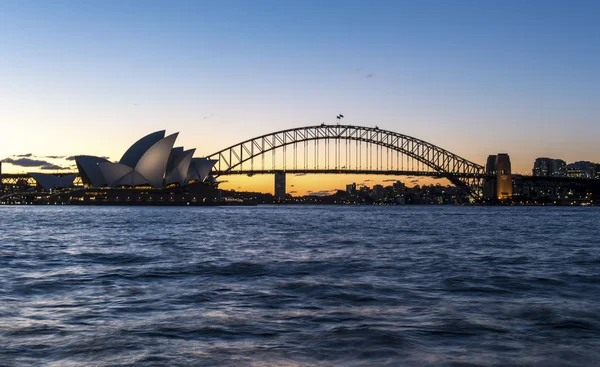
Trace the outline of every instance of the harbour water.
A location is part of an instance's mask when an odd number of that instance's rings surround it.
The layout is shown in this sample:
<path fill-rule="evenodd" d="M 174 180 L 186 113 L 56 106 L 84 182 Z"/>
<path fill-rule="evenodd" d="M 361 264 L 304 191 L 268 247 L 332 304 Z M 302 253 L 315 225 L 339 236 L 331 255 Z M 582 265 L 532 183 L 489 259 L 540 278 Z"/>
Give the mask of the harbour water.
<path fill-rule="evenodd" d="M 0 366 L 400 366 L 600 366 L 600 208 L 592 207 L 310 206 L 207 207 L 121 207 L 0 206 Z"/>

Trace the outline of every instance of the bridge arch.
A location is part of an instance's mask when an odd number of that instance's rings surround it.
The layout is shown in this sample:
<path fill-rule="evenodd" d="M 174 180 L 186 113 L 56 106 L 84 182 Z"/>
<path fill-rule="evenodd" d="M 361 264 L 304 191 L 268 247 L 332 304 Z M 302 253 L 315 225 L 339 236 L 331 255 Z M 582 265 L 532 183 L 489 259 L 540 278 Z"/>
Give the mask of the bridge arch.
<path fill-rule="evenodd" d="M 289 129 L 259 136 L 225 148 L 208 156 L 209 159 L 218 160 L 213 169 L 213 175 L 216 177 L 235 173 L 243 164 L 269 152 L 275 154 L 275 150 L 289 146 L 312 141 L 336 141 L 337 145 L 341 141 L 355 141 L 377 146 L 398 152 L 419 162 L 433 170 L 432 176 L 445 178 L 474 197 L 479 198 L 481 194 L 478 189 L 485 174 L 484 167 L 468 160 L 426 141 L 406 135 L 374 127 L 370 127 L 346 125 L 322 125 L 317 125 Z M 344 172 L 340 169 L 339 173 L 352 173 L 351 169 Z M 305 171 L 310 174 L 311 169 Z"/>

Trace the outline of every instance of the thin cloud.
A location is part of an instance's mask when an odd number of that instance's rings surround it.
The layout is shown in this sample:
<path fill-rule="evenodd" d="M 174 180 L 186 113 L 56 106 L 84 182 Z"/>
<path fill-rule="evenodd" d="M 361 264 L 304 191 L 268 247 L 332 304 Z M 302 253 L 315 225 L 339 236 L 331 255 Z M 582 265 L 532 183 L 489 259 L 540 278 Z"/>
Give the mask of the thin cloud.
<path fill-rule="evenodd" d="M 67 156 L 59 156 L 51 155 L 49 156 L 43 156 L 40 158 L 55 159 L 63 159 Z"/>
<path fill-rule="evenodd" d="M 50 163 L 44 160 L 40 160 L 27 158 L 20 158 L 16 159 L 10 158 L 5 158 L 5 159 L 1 161 L 4 163 L 8 163 L 16 166 L 27 167 L 40 167 L 47 164 L 51 164 Z"/>
<path fill-rule="evenodd" d="M 74 155 L 72 156 L 65 156 L 61 157 L 68 161 L 73 161 L 78 157 L 83 155 Z M 98 158 L 102 158 L 108 160 L 111 158 L 107 156 L 102 156 Z"/>
<path fill-rule="evenodd" d="M 33 154 L 31 153 L 26 153 L 28 154 L 15 155 L 13 156 L 19 158 L 23 158 L 32 157 Z"/>
<path fill-rule="evenodd" d="M 46 163 L 39 168 L 42 170 L 65 170 L 69 169 L 68 167 L 64 167 L 50 163 Z"/>
<path fill-rule="evenodd" d="M 313 196 L 327 196 L 337 191 L 337 190 L 333 189 L 335 190 L 328 190 L 312 191 L 308 191 L 308 195 Z"/>

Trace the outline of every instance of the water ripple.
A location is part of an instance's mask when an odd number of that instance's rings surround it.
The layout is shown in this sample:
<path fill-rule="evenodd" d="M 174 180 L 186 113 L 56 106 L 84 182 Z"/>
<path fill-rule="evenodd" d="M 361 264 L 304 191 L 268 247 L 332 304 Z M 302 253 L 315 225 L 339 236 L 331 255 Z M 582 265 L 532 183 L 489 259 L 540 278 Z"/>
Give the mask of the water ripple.
<path fill-rule="evenodd" d="M 260 206 L 216 208 L 88 207 L 0 207 L 0 366 L 167 366 L 375 366 L 597 366 L 600 360 L 600 242 L 594 230 L 600 222 L 599 208 L 405 207 Z"/>

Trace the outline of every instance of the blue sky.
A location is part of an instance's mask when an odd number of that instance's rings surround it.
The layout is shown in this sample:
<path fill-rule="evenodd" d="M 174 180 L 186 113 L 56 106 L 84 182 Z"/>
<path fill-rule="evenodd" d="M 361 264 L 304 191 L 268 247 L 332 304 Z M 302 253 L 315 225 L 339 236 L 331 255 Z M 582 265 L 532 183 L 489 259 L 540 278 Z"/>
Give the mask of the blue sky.
<path fill-rule="evenodd" d="M 380 127 L 421 138 L 481 164 L 490 153 L 508 152 L 518 170 L 530 169 L 536 156 L 551 156 L 568 160 L 600 160 L 597 140 L 600 135 L 600 21 L 600 3 L 591 1 L 185 1 L 1 1 L 0 6 L 0 117 L 3 133 L 0 142 L 0 158 L 18 154 L 52 155 L 93 154 L 117 158 L 139 136 L 165 127 L 169 132 L 180 131 L 179 143 L 199 148 L 197 155 L 208 154 L 242 140 L 280 129 L 334 121 L 337 113 L 344 113 L 347 123 Z"/>

